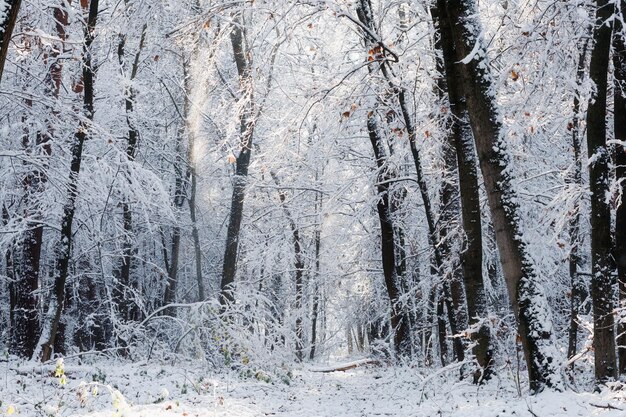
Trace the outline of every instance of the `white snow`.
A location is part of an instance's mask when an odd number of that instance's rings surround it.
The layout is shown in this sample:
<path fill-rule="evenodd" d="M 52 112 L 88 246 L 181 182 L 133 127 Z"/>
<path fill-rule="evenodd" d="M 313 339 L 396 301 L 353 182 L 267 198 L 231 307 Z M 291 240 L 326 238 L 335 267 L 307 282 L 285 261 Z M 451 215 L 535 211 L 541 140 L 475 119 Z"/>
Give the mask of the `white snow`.
<path fill-rule="evenodd" d="M 395 416 L 418 417 L 447 416 L 470 417 L 541 416 L 626 416 L 626 392 L 606 388 L 601 393 L 545 392 L 536 396 L 519 395 L 514 379 L 515 371 L 509 367 L 502 369 L 489 384 L 479 387 L 459 379 L 459 365 L 453 365 L 443 370 L 414 369 L 410 367 L 374 366 L 365 365 L 345 371 L 318 373 L 322 365 L 308 365 L 294 371 L 291 380 L 283 380 L 273 377 L 269 383 L 252 377 L 243 379 L 240 372 L 214 374 L 210 366 L 203 364 L 186 363 L 173 366 L 155 363 L 115 365 L 104 362 L 86 366 L 66 365 L 67 385 L 60 385 L 52 367 L 43 367 L 33 364 L 18 366 L 7 363 L 0 366 L 7 369 L 0 373 L 0 415 L 6 415 L 9 409 L 19 416 L 143 417 L 197 416 L 218 417 L 287 416 L 309 417 L 326 416 Z M 325 370 L 335 365 L 327 364 Z"/>

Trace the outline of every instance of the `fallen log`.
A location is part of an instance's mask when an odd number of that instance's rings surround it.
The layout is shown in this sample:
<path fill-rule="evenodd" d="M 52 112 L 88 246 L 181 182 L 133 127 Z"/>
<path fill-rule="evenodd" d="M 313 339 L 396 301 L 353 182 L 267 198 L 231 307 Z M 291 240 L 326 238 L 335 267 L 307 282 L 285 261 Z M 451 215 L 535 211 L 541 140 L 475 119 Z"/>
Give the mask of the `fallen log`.
<path fill-rule="evenodd" d="M 327 373 L 334 372 L 342 372 L 353 369 L 359 367 L 369 365 L 374 365 L 378 366 L 382 363 L 379 360 L 370 358 L 366 358 L 355 361 L 341 364 L 338 364 L 322 368 L 314 368 L 310 370 L 313 372 Z"/>

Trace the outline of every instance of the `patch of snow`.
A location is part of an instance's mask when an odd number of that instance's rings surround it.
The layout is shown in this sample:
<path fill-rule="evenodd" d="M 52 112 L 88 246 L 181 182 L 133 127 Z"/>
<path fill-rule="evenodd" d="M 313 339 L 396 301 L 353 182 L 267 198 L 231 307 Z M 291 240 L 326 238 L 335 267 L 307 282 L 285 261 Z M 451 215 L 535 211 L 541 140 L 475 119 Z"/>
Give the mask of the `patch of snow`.
<path fill-rule="evenodd" d="M 0 381 L 0 399 L 5 407 L 12 406 L 16 415 L 34 416 L 43 411 L 54 416 L 91 417 L 171 417 L 175 416 L 208 417 L 297 416 L 301 417 L 336 416 L 375 416 L 421 417 L 442 416 L 471 417 L 531 417 L 539 415 L 545 417 L 594 416 L 618 417 L 626 415 L 626 392 L 606 388 L 600 393 L 553 392 L 548 390 L 536 396 L 518 395 L 513 369 L 500 369 L 497 376 L 483 387 L 459 379 L 459 365 L 455 364 L 443 370 L 422 369 L 382 365 L 368 368 L 358 367 L 342 372 L 321 373 L 306 367 L 296 371 L 288 384 L 279 380 L 266 382 L 253 378 L 243 379 L 235 372 L 215 374 L 211 366 L 189 363 L 176 365 L 95 363 L 91 366 L 65 366 L 69 381 L 67 387 L 59 387 L 49 367 L 8 367 Z M 361 364 L 363 359 L 340 365 Z M 90 382 L 93 378 L 105 382 Z M 339 367 L 329 365 L 324 369 Z"/>

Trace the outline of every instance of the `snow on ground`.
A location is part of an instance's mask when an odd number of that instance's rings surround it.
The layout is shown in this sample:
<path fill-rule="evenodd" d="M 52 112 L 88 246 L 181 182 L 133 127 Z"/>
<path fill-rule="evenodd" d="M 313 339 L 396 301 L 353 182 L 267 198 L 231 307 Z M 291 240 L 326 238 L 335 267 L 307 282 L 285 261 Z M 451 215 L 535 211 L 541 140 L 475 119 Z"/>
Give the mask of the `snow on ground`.
<path fill-rule="evenodd" d="M 531 397 L 524 395 L 520 397 L 508 371 L 485 386 L 478 387 L 458 379 L 458 369 L 429 374 L 409 367 L 365 366 L 338 372 L 328 372 L 328 366 L 309 366 L 290 372 L 283 370 L 271 375 L 250 370 L 216 374 L 205 365 L 190 363 L 176 365 L 144 364 L 114 364 L 110 362 L 98 362 L 89 366 L 65 364 L 62 372 L 55 373 L 55 365 L 0 363 L 0 415 L 34 416 L 141 417 L 232 417 L 275 416 L 279 417 L 394 416 L 418 417 L 453 416 L 463 417 L 548 416 L 626 416 L 626 391 L 605 389 L 600 393 L 550 392 Z"/>

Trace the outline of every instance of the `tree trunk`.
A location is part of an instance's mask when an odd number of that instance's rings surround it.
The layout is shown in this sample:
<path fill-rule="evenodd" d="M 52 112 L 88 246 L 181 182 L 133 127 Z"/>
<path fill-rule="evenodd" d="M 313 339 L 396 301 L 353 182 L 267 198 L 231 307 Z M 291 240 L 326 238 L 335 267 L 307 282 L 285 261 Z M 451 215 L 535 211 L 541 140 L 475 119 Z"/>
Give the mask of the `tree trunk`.
<path fill-rule="evenodd" d="M 204 301 L 206 298 L 206 293 L 202 271 L 202 253 L 197 222 L 197 203 L 196 199 L 197 191 L 197 173 L 195 141 L 196 141 L 195 133 L 190 123 L 191 101 L 192 88 L 191 81 L 191 75 L 189 72 L 190 61 L 185 59 L 184 66 L 185 109 L 186 125 L 188 140 L 188 153 L 187 157 L 189 168 L 188 176 L 190 184 L 190 188 L 188 201 L 192 231 L 192 237 L 194 245 L 194 254 L 196 274 L 196 282 L 198 289 L 198 301 Z"/>
<path fill-rule="evenodd" d="M 254 132 L 254 98 L 252 86 L 252 69 L 251 56 L 247 48 L 241 11 L 233 17 L 233 28 L 230 36 L 238 73 L 242 98 L 245 102 L 243 110 L 240 116 L 240 152 L 236 160 L 236 166 L 230 212 L 220 289 L 220 302 L 223 307 L 234 302 L 233 286 L 236 273 L 240 231 L 243 214 L 243 207 Z"/>
<path fill-rule="evenodd" d="M 464 250 L 461 251 L 461 263 L 469 325 L 475 325 L 488 315 L 487 299 L 483 282 L 481 213 L 476 155 L 473 142 L 473 136 L 469 123 L 466 105 L 454 64 L 456 58 L 453 39 L 444 1 L 431 9 L 435 24 L 436 36 L 435 47 L 442 52 L 440 71 L 446 80 L 440 84 L 442 89 L 448 96 L 452 123 L 450 144 L 454 149 L 458 174 L 459 193 L 461 201 L 461 217 L 466 238 Z M 473 351 L 480 369 L 474 375 L 474 383 L 491 377 L 493 349 L 491 342 L 491 329 L 484 321 L 477 331 L 470 336 L 475 343 Z M 451 160 L 448 165 L 454 164 Z"/>
<path fill-rule="evenodd" d="M 174 303 L 176 299 L 176 292 L 178 280 L 178 274 L 180 254 L 181 238 L 181 233 L 180 226 L 177 224 L 173 226 L 171 241 L 171 246 L 170 259 L 168 271 L 168 277 L 165 288 L 163 301 L 165 305 Z M 185 203 L 184 186 L 182 152 L 181 147 L 184 133 L 186 132 L 185 126 L 186 116 L 181 117 L 181 126 L 176 145 L 176 149 L 177 161 L 174 166 L 175 174 L 174 201 L 174 206 L 178 214 Z M 174 315 L 175 310 L 169 309 L 167 314 Z"/>
<path fill-rule="evenodd" d="M 424 204 L 425 215 L 428 227 L 428 240 L 433 249 L 435 265 L 435 273 L 442 274 L 442 267 L 443 261 L 439 245 L 439 231 L 434 216 L 425 177 L 423 173 L 419 151 L 416 142 L 416 133 L 406 100 L 406 92 L 404 88 L 395 84 L 389 61 L 386 57 L 387 50 L 377 37 L 377 32 L 374 22 L 371 0 L 360 0 L 357 7 L 357 14 L 360 21 L 367 30 L 363 30 L 363 35 L 370 52 L 371 63 L 376 63 L 393 94 L 397 99 L 400 111 L 409 140 L 411 152 L 416 170 L 418 187 Z M 449 297 L 444 298 L 449 312 L 448 317 L 452 333 L 456 334 L 458 330 L 457 320 L 452 305 L 456 303 L 461 304 L 459 300 L 453 300 Z M 461 347 L 455 351 L 458 357 L 463 357 L 462 347 L 457 342 L 456 347 Z M 449 291 L 444 288 L 444 294 L 452 295 Z M 443 287 L 447 287 L 447 283 L 443 283 Z M 392 57 L 397 60 L 397 56 Z"/>
<path fill-rule="evenodd" d="M 578 315 L 580 312 L 581 303 L 588 292 L 584 280 L 578 270 L 581 261 L 580 250 L 580 199 L 577 199 L 573 209 L 573 214 L 569 222 L 570 251 L 569 260 L 569 270 L 571 286 L 571 303 L 570 322 L 568 340 L 568 358 L 575 356 L 577 352 L 578 324 Z M 571 126 L 572 136 L 572 144 L 574 156 L 574 165 L 572 175 L 567 181 L 578 186 L 582 186 L 582 164 L 581 153 L 580 122 L 579 118 L 580 106 L 579 90 L 584 80 L 588 41 L 585 41 L 579 57 L 577 69 L 577 89 L 575 93 L 573 105 L 573 117 Z"/>
<path fill-rule="evenodd" d="M 303 287 L 303 274 L 305 266 L 302 250 L 302 244 L 300 236 L 300 230 L 297 226 L 295 220 L 286 204 L 286 196 L 284 191 L 279 190 L 279 198 L 289 224 L 292 235 L 292 241 L 294 250 L 295 286 L 296 291 L 294 308 L 296 311 L 295 334 L 296 337 L 295 342 L 297 360 L 301 362 L 304 356 L 303 349 L 303 328 L 302 309 Z M 273 172 L 269 172 L 278 187 L 281 187 L 277 177 Z"/>
<path fill-rule="evenodd" d="M 397 280 L 395 260 L 395 245 L 393 221 L 390 214 L 389 190 L 390 186 L 386 153 L 385 153 L 383 141 L 378 129 L 375 112 L 370 111 L 367 118 L 367 125 L 369 137 L 373 148 L 379 174 L 377 188 L 378 194 L 377 209 L 381 232 L 381 248 L 384 279 L 391 306 L 391 326 L 394 332 L 394 347 L 397 354 L 404 355 L 410 353 L 409 319 L 403 307 L 400 299 L 401 293 Z"/>
<path fill-rule="evenodd" d="M 74 142 L 72 146 L 70 171 L 67 200 L 64 206 L 61 225 L 61 236 L 56 248 L 56 266 L 54 292 L 49 308 L 50 316 L 41 337 L 40 347 L 42 351 L 41 358 L 43 362 L 50 360 L 65 303 L 65 292 L 72 246 L 72 228 L 78 194 L 77 184 L 80 171 L 84 143 L 88 136 L 89 124 L 93 119 L 94 111 L 94 72 L 91 59 L 91 48 L 94 38 L 94 31 L 97 20 L 99 0 L 91 0 L 85 33 L 85 41 L 82 58 L 83 106 L 83 114 L 88 121 L 81 121 L 74 138 Z"/>
<path fill-rule="evenodd" d="M 464 93 L 486 189 L 504 274 L 512 306 L 517 319 L 529 375 L 531 391 L 538 392 L 546 387 L 561 389 L 561 384 L 549 310 L 543 291 L 538 282 L 532 261 L 529 257 L 520 224 L 517 196 L 511 184 L 510 165 L 496 100 L 490 69 L 475 2 L 471 0 L 448 0 L 446 9 L 450 25 L 456 53 L 455 63 Z M 443 2 L 437 2 L 442 14 Z"/>
<path fill-rule="evenodd" d="M 38 300 L 35 294 L 39 286 L 41 254 L 43 243 L 44 229 L 41 222 L 44 216 L 38 202 L 39 196 L 44 191 L 44 186 L 48 179 L 47 174 L 47 162 L 43 162 L 43 168 L 36 168 L 26 176 L 23 182 L 25 191 L 24 204 L 27 208 L 25 215 L 28 220 L 28 228 L 24 233 L 19 246 L 18 279 L 15 283 L 15 300 L 13 319 L 11 327 L 13 333 L 11 351 L 18 356 L 30 358 L 36 349 L 39 332 L 39 319 L 37 315 L 37 306 Z M 63 65 L 59 58 L 65 47 L 66 29 L 68 22 L 68 15 L 64 6 L 56 6 L 53 10 L 53 16 L 57 35 L 61 42 L 48 47 L 44 55 L 48 69 L 45 79 L 45 94 L 54 100 L 58 99 L 61 84 Z M 45 131 L 36 133 L 36 142 L 32 148 L 36 153 L 39 148 L 46 158 L 51 155 L 52 149 L 51 143 L 53 132 L 52 122 L 47 119 Z M 28 134 L 24 134 L 24 147 L 28 147 Z M 47 110 L 54 114 L 59 113 L 56 109 L 51 108 Z"/>
<path fill-rule="evenodd" d="M 622 142 L 616 145 L 615 151 L 616 178 L 621 194 L 621 199 L 616 211 L 615 228 L 615 248 L 614 255 L 617 265 L 617 276 L 618 280 L 620 308 L 624 309 L 626 305 L 626 47 L 623 20 L 626 9 L 626 1 L 620 0 L 619 16 L 615 21 L 615 28 L 613 52 L 614 74 L 614 124 L 615 140 Z M 626 374 L 626 324 L 622 320 L 618 327 L 618 340 L 619 374 Z"/>
<path fill-rule="evenodd" d="M 309 359 L 313 360 L 315 356 L 317 345 L 317 325 L 320 303 L 319 304 L 320 290 L 320 261 L 321 239 L 321 219 L 320 222 L 316 227 L 315 234 L 315 277 L 313 293 L 311 324 L 311 346 Z M 321 196 L 319 196 L 319 203 L 315 205 L 317 206 L 321 212 Z"/>
<path fill-rule="evenodd" d="M 439 345 L 441 366 L 446 367 L 449 362 L 448 353 L 446 320 L 445 317 L 445 295 L 439 293 L 438 298 L 436 314 L 437 318 L 438 338 Z M 437 291 L 433 290 L 435 292 Z"/>
<path fill-rule="evenodd" d="M 10 352 L 20 357 L 31 358 L 36 348 L 40 326 L 37 308 L 38 300 L 36 293 L 39 287 L 39 280 L 41 253 L 43 237 L 43 226 L 31 224 L 29 229 L 24 232 L 21 241 L 15 280 L 9 284 L 12 296 L 11 309 L 11 337 Z M 29 194 L 34 191 L 33 186 L 29 184 Z"/>
<path fill-rule="evenodd" d="M 163 301 L 164 305 L 171 304 L 175 302 L 178 279 L 178 273 L 180 253 L 180 246 L 181 236 L 180 227 L 176 225 L 173 227 L 171 245 L 171 263 L 169 264 L 167 281 L 165 288 Z M 170 309 L 168 311 L 168 315 L 174 315 L 174 310 Z M 178 203 L 175 207 L 179 208 Z"/>
<path fill-rule="evenodd" d="M 589 103 L 587 114 L 587 138 L 588 146 L 591 200 L 591 256 L 592 266 L 591 289 L 594 323 L 593 343 L 595 355 L 595 375 L 598 383 L 617 376 L 614 318 L 613 314 L 614 304 L 614 284 L 612 259 L 611 222 L 611 211 L 606 197 L 609 191 L 609 164 L 610 156 L 606 141 L 606 125 L 607 83 L 614 8 L 610 0 L 596 0 L 596 23 L 593 33 L 594 46 L 591 53 L 590 76 L 596 87 L 596 91 Z"/>
<path fill-rule="evenodd" d="M 454 144 L 454 132 L 451 128 L 452 120 L 444 115 L 444 131 L 449 132 L 442 146 L 444 169 L 442 184 L 440 192 L 440 213 L 438 222 L 440 238 L 439 244 L 443 267 L 441 272 L 444 282 L 444 296 L 447 300 L 448 316 L 454 315 L 453 319 L 457 326 L 457 331 L 461 328 L 465 329 L 468 324 L 468 319 L 463 291 L 462 274 L 459 255 L 460 251 L 460 245 L 458 245 L 460 234 L 458 230 L 461 216 L 459 199 L 458 166 Z M 459 361 L 464 360 L 464 348 L 463 339 L 459 337 L 452 338 L 454 358 Z M 442 107 L 445 105 L 447 89 L 446 79 L 440 76 L 437 88 Z M 437 69 L 440 74 L 445 74 L 444 65 L 442 59 L 437 59 Z M 441 51 L 440 37 L 435 37 L 435 48 Z"/>
<path fill-rule="evenodd" d="M 13 31 L 17 18 L 21 4 L 21 0 L 4 0 L 5 3 L 3 13 L 0 22 L 0 82 L 1 82 L 6 59 L 8 50 L 8 47 L 12 37 Z"/>
<path fill-rule="evenodd" d="M 192 167 L 190 170 L 190 180 L 191 184 L 190 191 L 190 195 L 188 200 L 190 212 L 190 218 L 192 225 L 192 237 L 194 245 L 194 255 L 196 274 L 196 281 L 198 289 L 198 296 L 197 294 L 198 301 L 203 301 L 207 299 L 202 270 L 202 251 L 200 241 L 199 232 L 197 224 L 197 212 L 196 214 L 197 206 L 196 200 L 197 190 L 197 178 L 196 169 L 192 160 L 191 163 Z M 194 146 L 190 138 L 189 146 Z"/>
<path fill-rule="evenodd" d="M 434 215 L 426 181 L 422 168 L 420 156 L 416 141 L 416 131 L 412 121 L 406 99 L 406 91 L 404 87 L 396 85 L 394 81 L 395 78 L 391 72 L 390 60 L 385 56 L 387 52 L 383 44 L 371 34 L 376 34 L 372 9 L 371 0 L 360 0 L 357 10 L 357 14 L 362 24 L 367 28 L 370 33 L 365 33 L 366 41 L 373 51 L 381 51 L 374 54 L 372 62 L 377 62 L 380 70 L 390 89 L 397 99 L 401 117 L 407 132 L 412 156 L 416 171 L 418 187 L 423 201 L 426 220 L 428 227 L 428 240 L 433 250 L 436 273 L 442 276 L 443 259 L 439 245 L 439 231 Z M 446 306 L 449 312 L 448 319 L 452 334 L 458 334 L 457 318 L 454 312 L 453 304 L 462 305 L 462 300 L 451 300 L 452 293 L 445 288 L 449 285 L 443 281 Z M 462 344 L 455 342 L 455 353 L 458 358 L 463 358 Z M 397 60 L 397 56 L 392 57 Z M 458 295 L 457 291 L 454 295 Z"/>
<path fill-rule="evenodd" d="M 115 300 L 121 317 L 126 320 L 139 320 L 140 316 L 139 310 L 134 302 L 137 288 L 131 281 L 131 276 L 133 252 L 133 247 L 132 243 L 134 239 L 133 223 L 131 205 L 125 200 L 122 204 L 124 234 L 123 239 L 121 264 L 119 266 L 118 281 L 113 291 Z M 134 162 L 139 139 L 139 132 L 134 120 L 134 107 L 136 92 L 132 85 L 138 71 L 140 56 L 145 44 L 147 24 L 143 24 L 138 49 L 136 53 L 129 73 L 127 77 L 128 83 L 124 91 L 125 111 L 128 133 L 126 154 L 129 162 Z M 119 34 L 118 58 L 122 74 L 124 77 L 126 34 Z M 129 176 L 128 181 L 132 181 Z"/>

